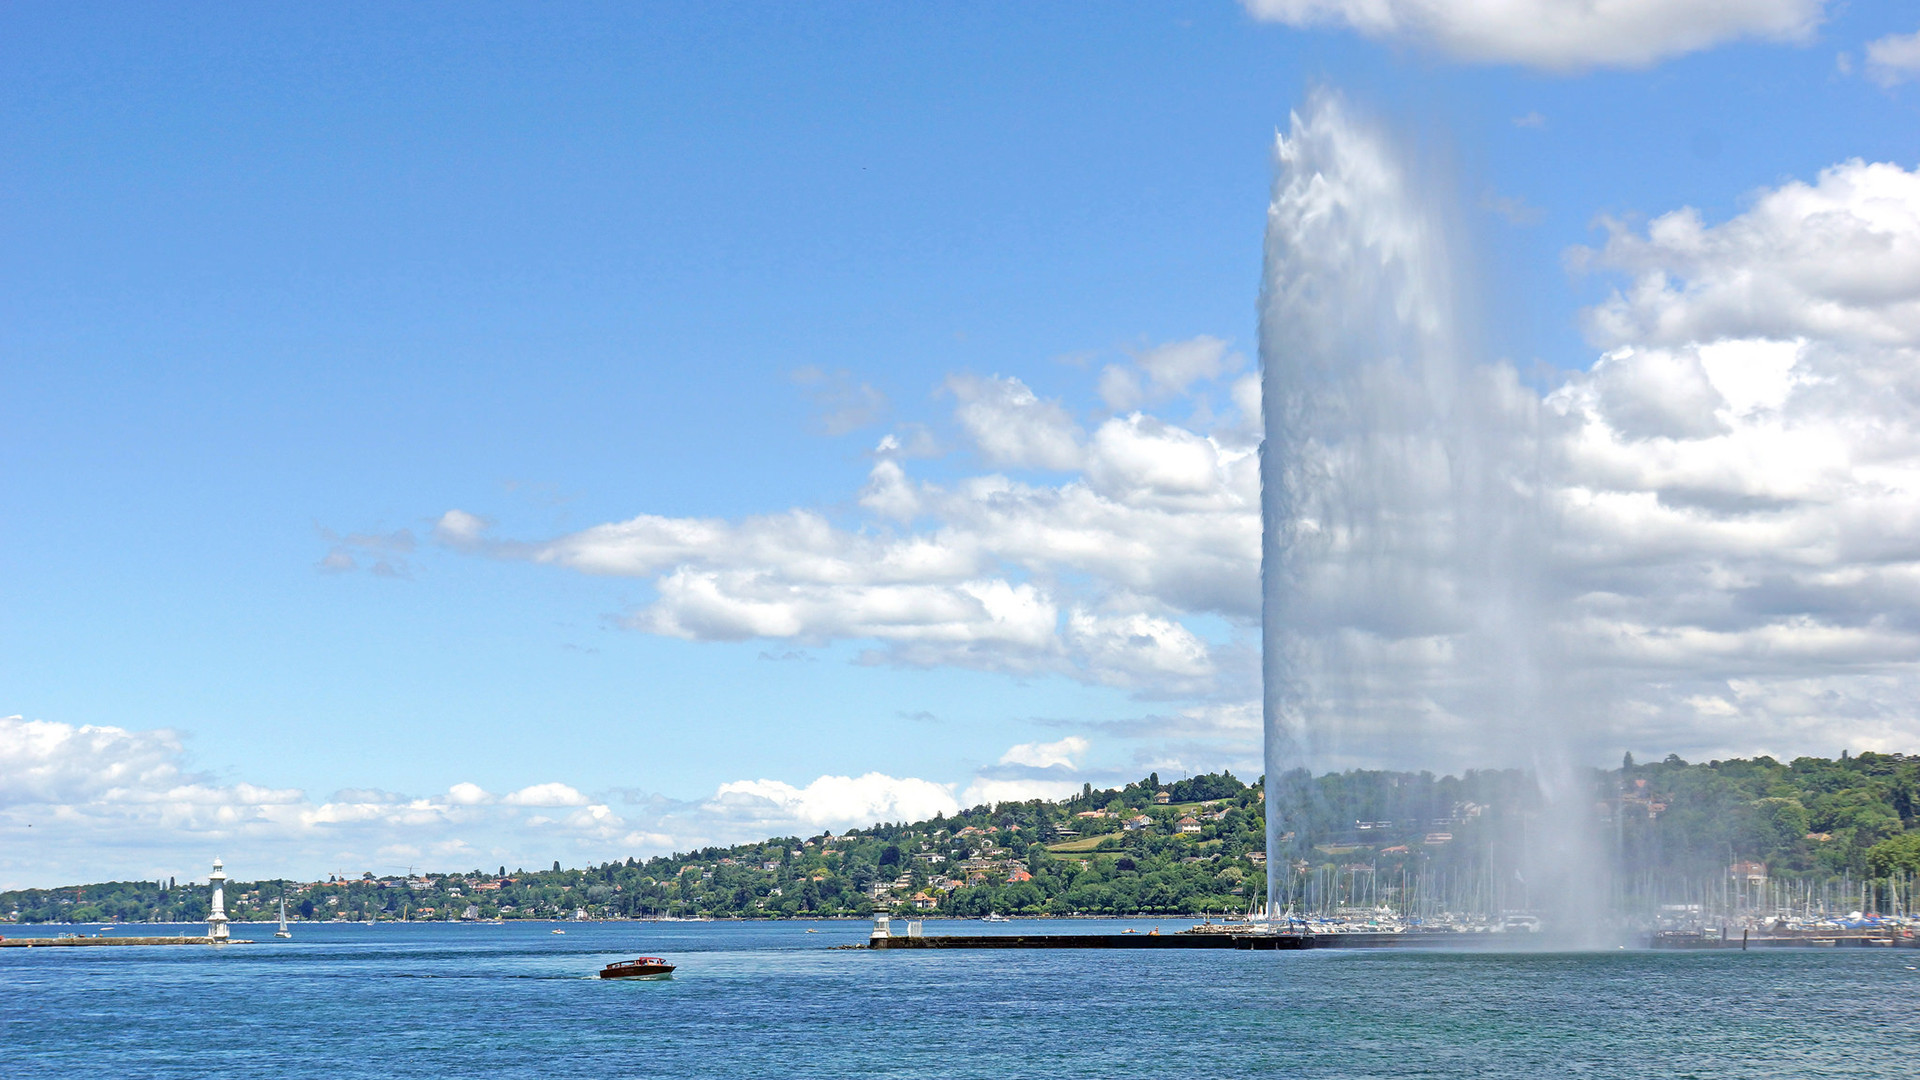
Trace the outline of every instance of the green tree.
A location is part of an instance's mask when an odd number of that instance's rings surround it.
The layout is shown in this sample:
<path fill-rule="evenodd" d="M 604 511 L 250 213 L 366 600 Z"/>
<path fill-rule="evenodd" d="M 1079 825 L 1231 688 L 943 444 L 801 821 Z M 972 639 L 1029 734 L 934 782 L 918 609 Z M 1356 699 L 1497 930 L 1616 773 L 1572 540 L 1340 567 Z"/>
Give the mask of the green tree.
<path fill-rule="evenodd" d="M 1920 831 L 1907 833 L 1878 843 L 1867 851 L 1866 860 L 1869 873 L 1875 877 L 1887 877 L 1897 874 L 1920 875 Z"/>

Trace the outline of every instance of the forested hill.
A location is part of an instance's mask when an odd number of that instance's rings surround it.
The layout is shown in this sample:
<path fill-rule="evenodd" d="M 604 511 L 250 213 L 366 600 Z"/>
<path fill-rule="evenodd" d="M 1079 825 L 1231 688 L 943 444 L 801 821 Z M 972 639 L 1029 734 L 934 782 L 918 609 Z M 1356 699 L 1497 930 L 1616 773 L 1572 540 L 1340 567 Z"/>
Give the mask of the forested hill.
<path fill-rule="evenodd" d="M 604 864 L 580 869 L 498 869 L 352 880 L 231 882 L 228 911 L 238 921 L 272 919 L 284 895 L 291 914 L 304 919 L 401 919 L 693 916 L 802 917 L 871 914 L 876 908 L 949 914 L 1158 914 L 1244 911 L 1265 892 L 1265 789 L 1223 772 L 1163 783 L 1158 776 L 1057 802 L 1004 803 L 945 817 Z M 1690 764 L 1677 758 L 1589 773 L 1587 797 L 1615 858 L 1643 881 L 1693 881 L 1727 875 L 1731 862 L 1760 862 L 1775 879 L 1863 878 L 1920 872 L 1920 756 L 1865 754 L 1781 763 L 1768 758 Z M 1528 776 L 1514 771 L 1470 771 L 1459 777 L 1384 771 L 1352 771 L 1315 777 L 1292 773 L 1273 786 L 1286 834 L 1283 867 L 1302 880 L 1365 872 L 1370 880 L 1428 880 L 1479 873 L 1538 810 L 1541 796 Z M 207 888 L 136 880 L 0 893 L 0 918 L 26 922 L 199 921 L 207 914 Z"/>

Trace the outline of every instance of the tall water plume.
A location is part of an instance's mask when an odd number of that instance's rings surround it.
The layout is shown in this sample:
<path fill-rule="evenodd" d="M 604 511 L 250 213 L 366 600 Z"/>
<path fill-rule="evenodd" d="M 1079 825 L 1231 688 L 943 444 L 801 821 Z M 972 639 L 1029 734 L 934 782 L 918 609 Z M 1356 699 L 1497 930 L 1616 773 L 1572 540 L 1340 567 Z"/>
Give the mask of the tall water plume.
<path fill-rule="evenodd" d="M 1548 637 L 1539 570 L 1546 531 L 1535 484 L 1539 396 L 1518 385 L 1510 366 L 1474 363 L 1466 346 L 1443 184 L 1422 180 L 1386 132 L 1360 119 L 1337 94 L 1321 90 L 1276 141 L 1276 183 L 1267 224 L 1260 330 L 1266 438 L 1262 451 L 1265 765 L 1269 783 L 1269 905 L 1279 911 L 1289 829 L 1277 787 L 1298 770 L 1366 766 L 1519 765 L 1539 775 L 1546 799 L 1529 822 L 1525 856 L 1504 869 L 1534 908 L 1552 908 L 1568 922 L 1592 921 L 1569 906 L 1594 890 L 1572 880 L 1596 864 L 1584 821 L 1591 802 L 1578 787 L 1554 688 L 1542 676 L 1561 667 L 1536 654 Z"/>

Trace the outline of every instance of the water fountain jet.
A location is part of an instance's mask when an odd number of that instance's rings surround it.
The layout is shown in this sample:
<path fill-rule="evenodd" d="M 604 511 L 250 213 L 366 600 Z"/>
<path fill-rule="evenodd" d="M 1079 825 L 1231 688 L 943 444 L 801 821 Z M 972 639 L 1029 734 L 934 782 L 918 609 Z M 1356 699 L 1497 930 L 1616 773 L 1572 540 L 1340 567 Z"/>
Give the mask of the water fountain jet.
<path fill-rule="evenodd" d="M 1538 494 L 1539 396 L 1520 386 L 1510 367 L 1471 362 L 1461 327 L 1459 272 L 1441 184 L 1413 172 L 1392 139 L 1332 91 L 1319 90 L 1276 141 L 1276 178 L 1268 216 L 1260 313 L 1260 349 L 1266 434 L 1261 453 L 1263 500 L 1263 665 L 1269 912 L 1280 911 L 1290 828 L 1283 808 L 1304 794 L 1279 789 L 1303 770 L 1386 764 L 1507 764 L 1529 768 L 1541 786 L 1541 802 L 1519 833 L 1513 867 L 1531 901 L 1560 926 L 1592 925 L 1599 913 L 1580 906 L 1599 892 L 1587 878 L 1599 866 L 1579 777 L 1550 675 L 1561 667 L 1540 654 L 1552 639 L 1542 569 L 1550 525 Z"/>

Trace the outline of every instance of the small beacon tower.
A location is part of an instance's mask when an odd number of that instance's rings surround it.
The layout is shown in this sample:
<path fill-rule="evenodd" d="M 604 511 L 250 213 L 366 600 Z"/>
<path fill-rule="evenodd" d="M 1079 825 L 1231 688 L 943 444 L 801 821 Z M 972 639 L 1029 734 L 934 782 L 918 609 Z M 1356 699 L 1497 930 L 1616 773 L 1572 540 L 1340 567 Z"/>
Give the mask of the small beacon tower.
<path fill-rule="evenodd" d="M 216 857 L 209 879 L 211 890 L 211 908 L 208 920 L 208 938 L 211 943 L 218 944 L 224 943 L 229 939 L 228 918 L 224 910 L 224 883 L 226 879 L 222 861 Z"/>

